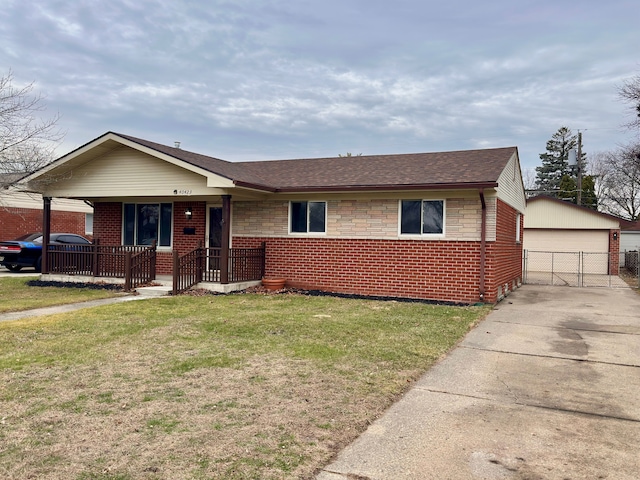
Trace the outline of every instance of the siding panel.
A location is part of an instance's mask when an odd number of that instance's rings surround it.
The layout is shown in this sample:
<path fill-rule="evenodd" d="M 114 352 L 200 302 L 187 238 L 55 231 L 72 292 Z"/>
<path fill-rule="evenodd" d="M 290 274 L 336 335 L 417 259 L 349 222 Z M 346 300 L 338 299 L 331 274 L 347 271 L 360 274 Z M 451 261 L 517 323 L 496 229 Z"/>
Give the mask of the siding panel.
<path fill-rule="evenodd" d="M 174 190 L 187 191 L 189 195 L 212 195 L 212 189 L 207 187 L 207 181 L 206 177 L 171 164 L 165 161 L 123 146 L 114 150 L 103 156 L 81 166 L 65 174 L 66 177 L 60 180 L 47 189 L 48 194 L 54 196 L 95 197 L 108 197 L 138 195 L 143 196 L 174 196 Z M 229 181 L 225 179 L 221 179 L 221 184 Z"/>

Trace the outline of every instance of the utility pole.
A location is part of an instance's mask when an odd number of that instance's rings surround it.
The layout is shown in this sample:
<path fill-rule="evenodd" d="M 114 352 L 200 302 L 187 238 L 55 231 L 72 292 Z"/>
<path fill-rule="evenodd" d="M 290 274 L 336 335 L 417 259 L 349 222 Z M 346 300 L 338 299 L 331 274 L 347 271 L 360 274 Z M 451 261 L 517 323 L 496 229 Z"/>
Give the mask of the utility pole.
<path fill-rule="evenodd" d="M 582 191 L 582 164 L 581 160 L 582 150 L 582 132 L 578 131 L 577 160 L 576 158 L 577 168 L 577 205 L 579 206 L 581 205 Z"/>

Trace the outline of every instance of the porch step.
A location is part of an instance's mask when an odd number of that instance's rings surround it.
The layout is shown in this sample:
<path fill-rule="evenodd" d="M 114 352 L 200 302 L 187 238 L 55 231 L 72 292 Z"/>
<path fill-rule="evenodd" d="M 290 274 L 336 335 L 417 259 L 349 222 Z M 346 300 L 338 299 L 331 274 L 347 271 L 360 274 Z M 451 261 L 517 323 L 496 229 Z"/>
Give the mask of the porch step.
<path fill-rule="evenodd" d="M 172 290 L 172 286 L 161 285 L 163 286 L 156 286 L 142 287 L 136 288 L 136 292 L 141 296 L 146 297 L 156 297 L 165 296 L 169 295 Z"/>

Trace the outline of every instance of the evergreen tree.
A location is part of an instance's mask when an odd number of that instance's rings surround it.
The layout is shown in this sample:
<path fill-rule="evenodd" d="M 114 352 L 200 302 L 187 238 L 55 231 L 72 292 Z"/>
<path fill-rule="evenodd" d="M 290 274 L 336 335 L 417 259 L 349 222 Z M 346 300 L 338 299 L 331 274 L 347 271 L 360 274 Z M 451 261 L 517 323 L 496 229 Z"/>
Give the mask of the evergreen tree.
<path fill-rule="evenodd" d="M 546 152 L 539 155 L 543 165 L 536 167 L 536 189 L 542 193 L 551 196 L 558 197 L 562 177 L 565 175 L 574 176 L 574 168 L 568 165 L 568 158 L 569 150 L 573 149 L 577 149 L 578 136 L 573 134 L 569 128 L 565 127 L 561 127 L 546 144 Z M 582 169 L 585 170 L 586 166 L 586 155 L 582 151 Z"/>
<path fill-rule="evenodd" d="M 597 198 L 595 191 L 595 181 L 594 177 L 590 175 L 582 176 L 582 186 L 581 205 L 590 209 L 597 210 L 598 205 Z M 577 182 L 575 177 L 565 174 L 561 179 L 557 196 L 561 200 L 569 201 L 575 204 L 577 203 Z"/>

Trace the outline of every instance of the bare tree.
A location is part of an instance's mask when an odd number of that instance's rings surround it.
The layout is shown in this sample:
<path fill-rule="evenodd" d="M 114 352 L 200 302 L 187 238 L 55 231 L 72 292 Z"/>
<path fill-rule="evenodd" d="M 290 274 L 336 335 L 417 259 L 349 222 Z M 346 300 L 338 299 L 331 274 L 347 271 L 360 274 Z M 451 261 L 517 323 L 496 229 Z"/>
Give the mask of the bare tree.
<path fill-rule="evenodd" d="M 618 94 L 623 101 L 631 103 L 631 107 L 630 107 L 634 114 L 634 119 L 625 125 L 630 128 L 640 128 L 640 75 L 638 75 L 626 81 L 622 86 L 618 88 Z"/>
<path fill-rule="evenodd" d="M 535 168 L 523 168 L 522 171 L 522 176 L 525 192 L 528 199 L 539 194 L 536 185 L 536 172 Z"/>
<path fill-rule="evenodd" d="M 41 115 L 46 109 L 41 95 L 34 93 L 34 83 L 22 87 L 14 86 L 13 74 L 10 70 L 7 75 L 0 77 L 0 173 L 8 174 L 17 173 L 29 173 L 47 164 L 53 159 L 54 149 L 64 136 L 57 126 L 60 115 L 56 114 L 50 118 L 42 118 Z"/>
<path fill-rule="evenodd" d="M 607 212 L 635 222 L 640 216 L 640 144 L 634 143 L 610 152 L 604 152 L 598 157 L 597 162 L 591 163 L 591 167 L 594 168 L 594 163 L 599 170 L 598 177 L 596 181 L 596 189 L 599 190 L 598 198 L 602 209 Z"/>
<path fill-rule="evenodd" d="M 612 168 L 608 159 L 614 153 L 605 151 L 598 151 L 588 155 L 589 162 L 588 163 L 587 174 L 594 178 L 595 182 L 595 187 L 594 189 L 599 205 L 605 205 L 601 202 L 606 202 L 606 189 L 611 171 Z"/>

